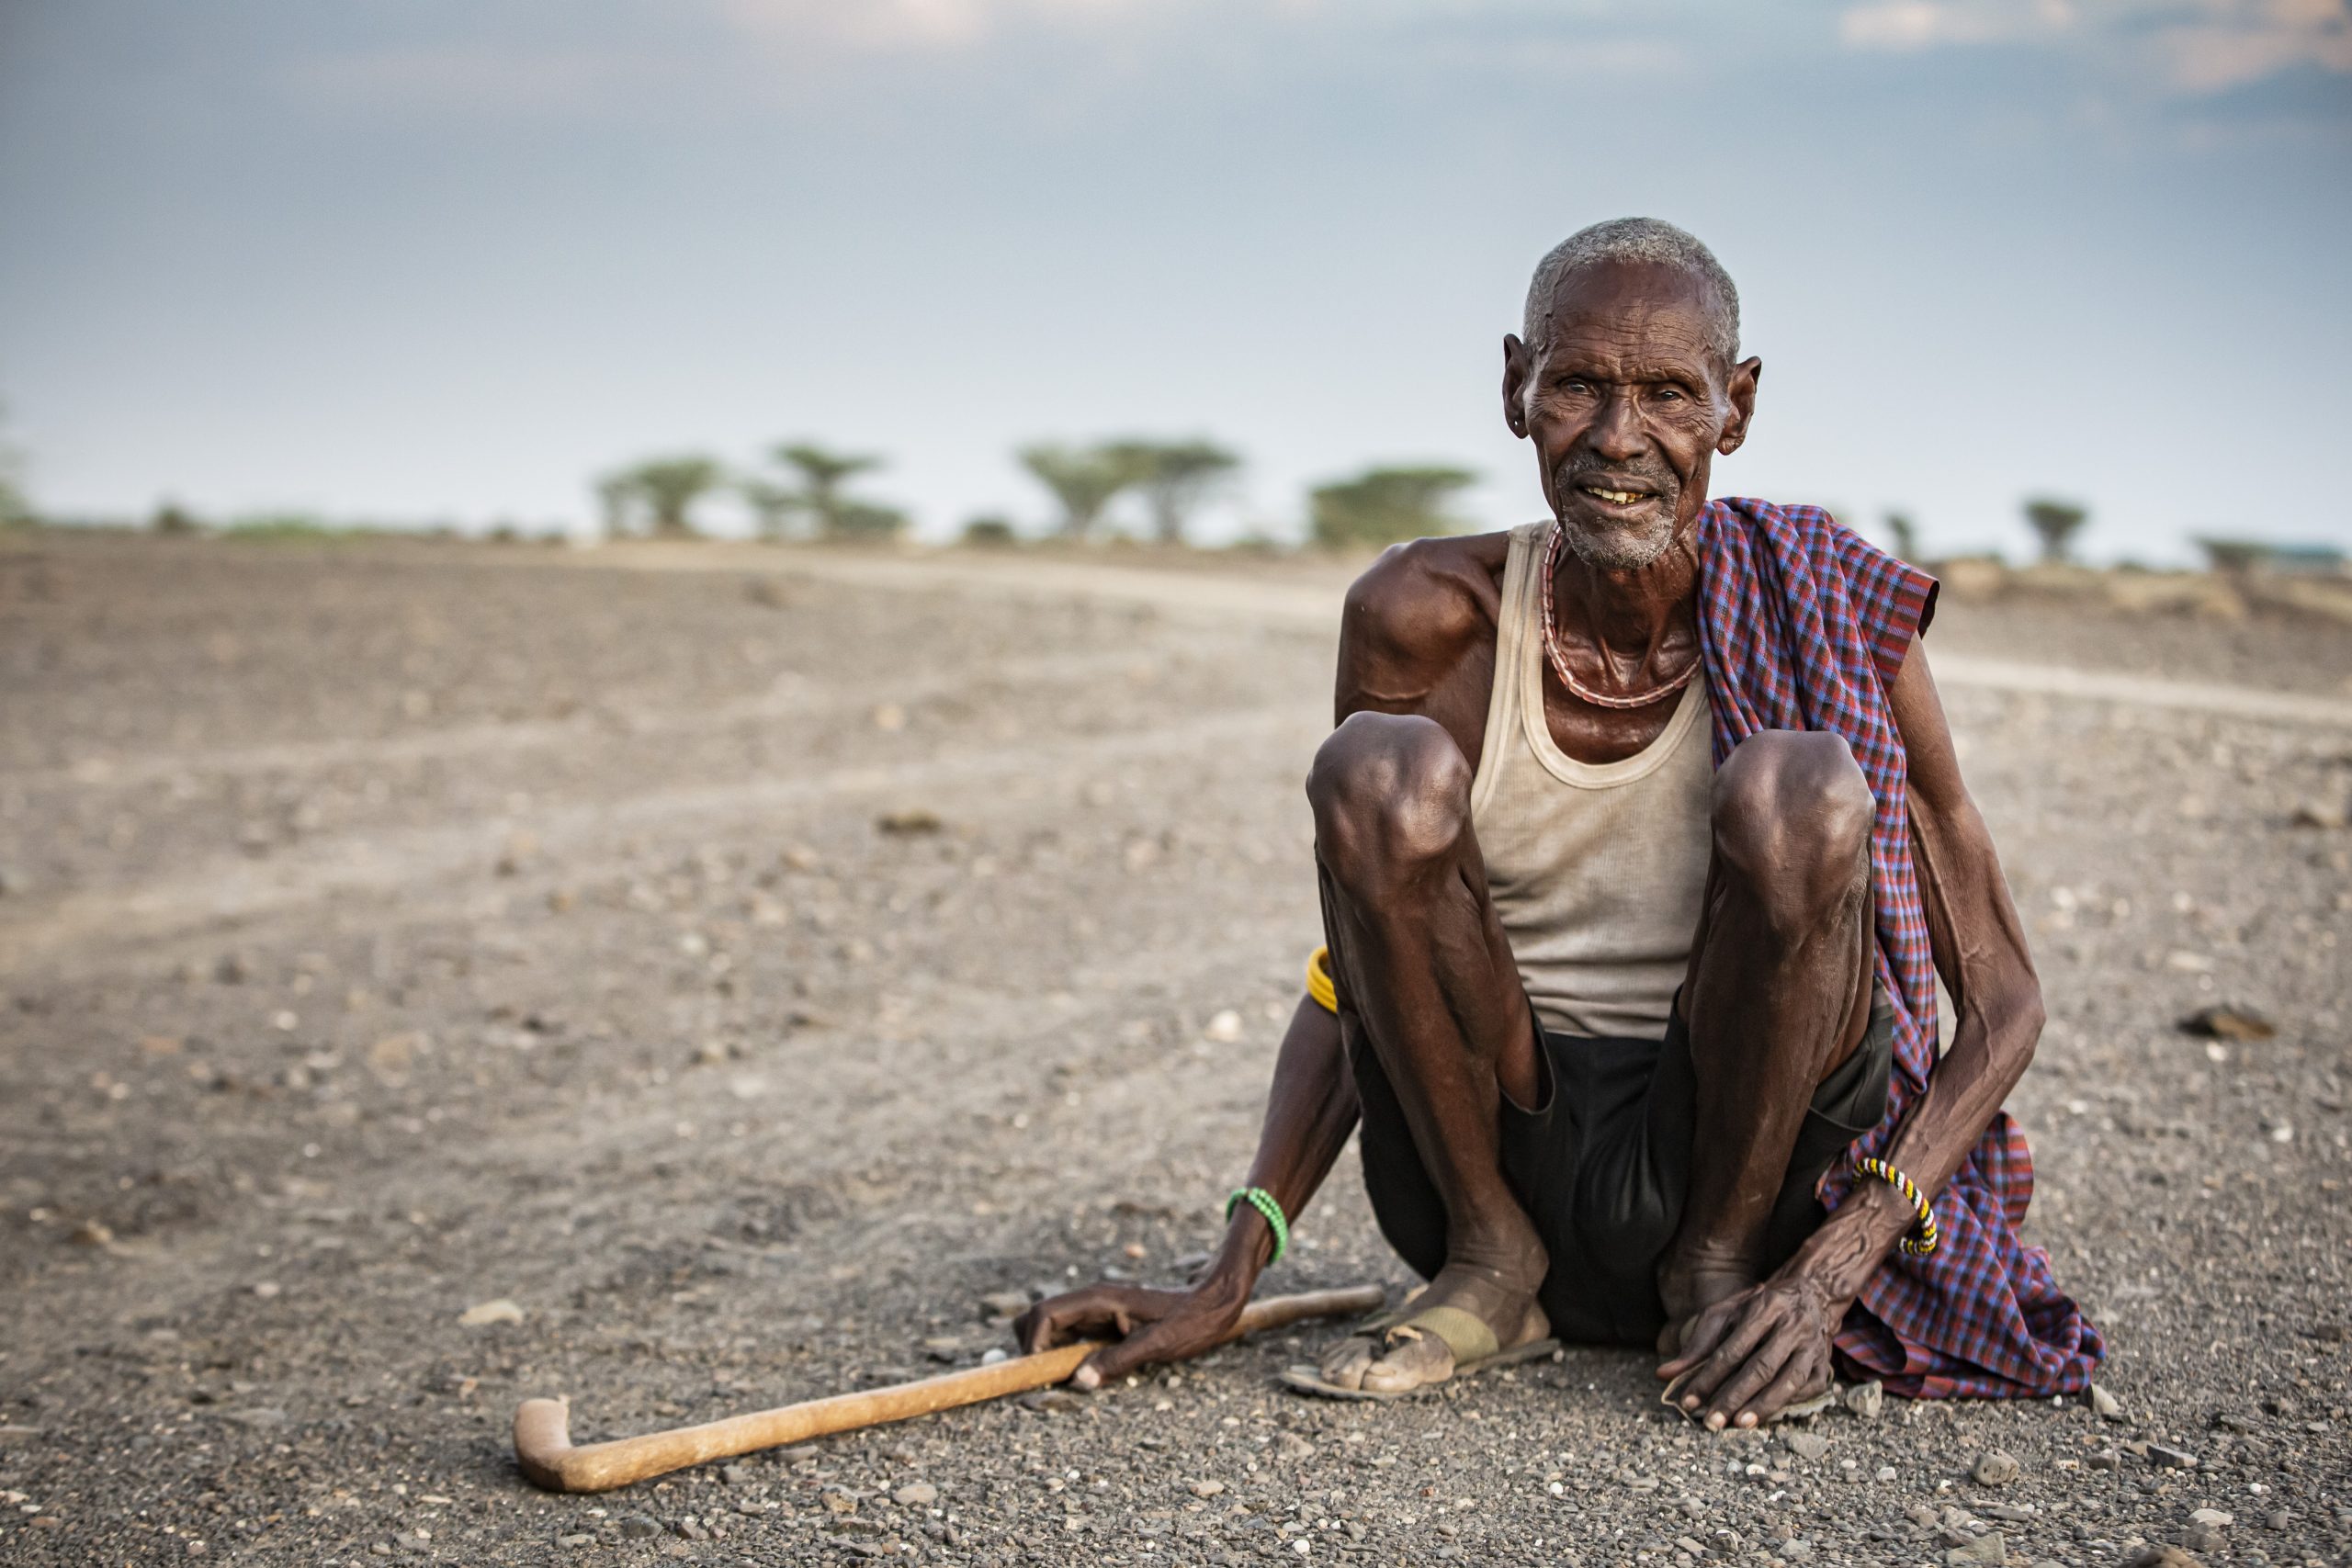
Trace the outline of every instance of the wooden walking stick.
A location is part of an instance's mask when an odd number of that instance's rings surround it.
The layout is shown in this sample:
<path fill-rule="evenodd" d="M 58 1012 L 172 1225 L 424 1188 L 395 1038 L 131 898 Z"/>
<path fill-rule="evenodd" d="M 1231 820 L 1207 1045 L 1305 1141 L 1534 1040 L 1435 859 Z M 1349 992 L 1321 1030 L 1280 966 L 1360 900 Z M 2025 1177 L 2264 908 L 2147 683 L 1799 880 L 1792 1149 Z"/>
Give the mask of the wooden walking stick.
<path fill-rule="evenodd" d="M 1102 1342 L 1083 1342 L 896 1385 L 825 1397 L 703 1424 L 574 1448 L 570 1439 L 567 1399 L 531 1399 L 518 1406 L 513 1428 L 516 1459 L 526 1477 L 543 1489 L 573 1493 L 602 1492 L 707 1461 L 896 1421 L 1059 1383 L 1069 1378 Z M 1384 1293 L 1379 1286 L 1364 1286 L 1268 1298 L 1250 1303 L 1224 1342 L 1310 1318 L 1369 1313 L 1383 1304 Z"/>

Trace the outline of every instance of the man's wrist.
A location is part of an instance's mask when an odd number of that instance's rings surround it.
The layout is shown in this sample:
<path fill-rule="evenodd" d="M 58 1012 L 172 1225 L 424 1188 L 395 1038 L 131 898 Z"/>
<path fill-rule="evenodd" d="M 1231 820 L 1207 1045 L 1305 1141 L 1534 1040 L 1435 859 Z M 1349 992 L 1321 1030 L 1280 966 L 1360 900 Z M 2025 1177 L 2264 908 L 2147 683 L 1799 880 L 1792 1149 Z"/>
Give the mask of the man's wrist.
<path fill-rule="evenodd" d="M 1789 1267 L 1816 1282 L 1835 1299 L 1849 1302 L 1856 1298 L 1916 1218 L 1895 1190 L 1877 1181 L 1860 1183 L 1796 1253 Z"/>

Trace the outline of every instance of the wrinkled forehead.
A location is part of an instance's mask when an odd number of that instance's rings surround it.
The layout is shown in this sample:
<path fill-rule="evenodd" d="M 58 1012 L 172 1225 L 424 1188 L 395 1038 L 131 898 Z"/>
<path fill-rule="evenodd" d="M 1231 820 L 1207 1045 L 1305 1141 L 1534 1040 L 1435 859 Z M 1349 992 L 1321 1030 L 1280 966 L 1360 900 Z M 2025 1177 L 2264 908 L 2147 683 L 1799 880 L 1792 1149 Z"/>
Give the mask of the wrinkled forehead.
<path fill-rule="evenodd" d="M 1597 355 L 1653 365 L 1695 365 L 1719 375 L 1724 370 L 1712 346 L 1723 305 L 1712 283 L 1698 270 L 1668 263 L 1611 260 L 1572 268 L 1560 276 L 1539 320 L 1531 323 L 1531 346 L 1544 359 Z"/>

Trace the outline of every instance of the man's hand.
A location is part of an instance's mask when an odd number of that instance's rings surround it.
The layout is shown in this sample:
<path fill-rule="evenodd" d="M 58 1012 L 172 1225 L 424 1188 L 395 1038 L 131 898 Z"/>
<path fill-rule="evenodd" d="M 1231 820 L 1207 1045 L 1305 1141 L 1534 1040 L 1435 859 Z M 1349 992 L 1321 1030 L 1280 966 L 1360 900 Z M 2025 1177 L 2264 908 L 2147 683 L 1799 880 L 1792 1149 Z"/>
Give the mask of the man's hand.
<path fill-rule="evenodd" d="M 1791 1267 L 1702 1313 L 1688 1330 L 1680 1354 L 1658 1367 L 1657 1376 L 1668 1382 L 1690 1375 L 1676 1397 L 1684 1410 L 1699 1416 L 1709 1429 L 1757 1427 L 1795 1401 L 1816 1394 L 1830 1385 L 1832 1341 L 1850 1302 L 1838 1298 L 1810 1272 Z"/>
<path fill-rule="evenodd" d="M 1034 1306 L 1014 1323 L 1015 1336 L 1023 1351 L 1033 1353 L 1080 1339 L 1115 1337 L 1118 1342 L 1105 1346 L 1082 1363 L 1070 1382 L 1087 1392 L 1147 1363 L 1173 1363 L 1190 1359 L 1221 1344 L 1235 1327 L 1249 1299 L 1249 1286 L 1235 1287 L 1213 1274 L 1188 1291 L 1170 1291 L 1103 1283 L 1053 1297 Z"/>

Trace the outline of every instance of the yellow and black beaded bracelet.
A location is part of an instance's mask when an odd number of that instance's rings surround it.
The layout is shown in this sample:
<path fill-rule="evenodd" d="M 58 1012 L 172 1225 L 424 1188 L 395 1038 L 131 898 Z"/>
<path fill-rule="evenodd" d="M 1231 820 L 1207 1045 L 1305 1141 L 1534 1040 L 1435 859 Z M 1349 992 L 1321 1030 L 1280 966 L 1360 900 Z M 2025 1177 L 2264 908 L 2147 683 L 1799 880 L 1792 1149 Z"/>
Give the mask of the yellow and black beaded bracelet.
<path fill-rule="evenodd" d="M 1877 1178 L 1896 1188 L 1917 1213 L 1917 1224 L 1899 1241 L 1900 1249 L 1907 1255 L 1923 1257 L 1932 1254 L 1939 1245 L 1938 1226 L 1930 1201 L 1909 1177 L 1884 1160 L 1873 1158 L 1857 1160 L 1856 1168 L 1859 1174 Z"/>

